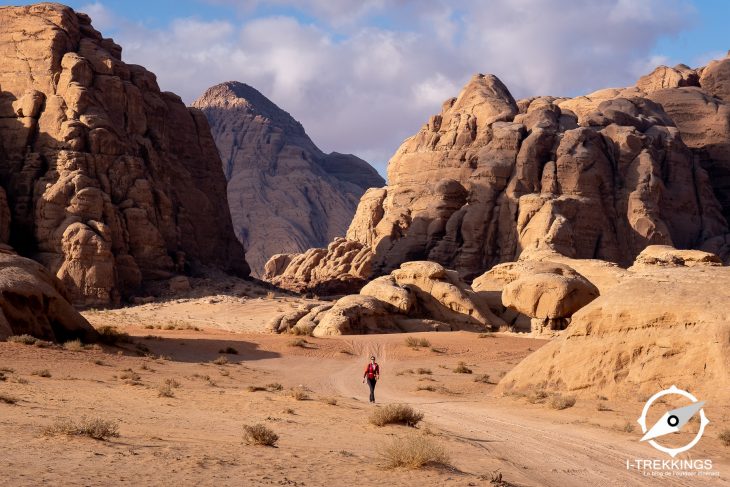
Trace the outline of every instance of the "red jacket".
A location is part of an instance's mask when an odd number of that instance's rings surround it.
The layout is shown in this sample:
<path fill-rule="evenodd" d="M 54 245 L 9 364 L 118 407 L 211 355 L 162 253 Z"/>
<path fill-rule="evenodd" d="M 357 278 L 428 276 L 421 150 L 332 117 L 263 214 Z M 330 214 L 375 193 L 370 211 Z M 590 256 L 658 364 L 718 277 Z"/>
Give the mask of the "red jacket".
<path fill-rule="evenodd" d="M 364 377 L 365 378 L 374 378 L 379 375 L 379 366 L 377 363 L 373 364 L 372 363 L 368 363 L 365 370 Z"/>

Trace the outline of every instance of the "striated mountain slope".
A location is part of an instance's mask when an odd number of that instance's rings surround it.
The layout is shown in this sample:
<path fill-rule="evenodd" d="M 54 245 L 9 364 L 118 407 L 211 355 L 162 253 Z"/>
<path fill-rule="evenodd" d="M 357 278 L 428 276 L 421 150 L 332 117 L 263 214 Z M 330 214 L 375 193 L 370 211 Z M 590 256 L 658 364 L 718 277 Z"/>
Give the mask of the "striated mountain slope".
<path fill-rule="evenodd" d="M 252 87 L 239 82 L 227 82 L 209 88 L 193 105 L 203 111 L 208 119 L 221 156 L 228 183 L 228 198 L 236 234 L 246 248 L 247 259 L 255 273 L 260 274 L 267 259 L 277 253 L 301 252 L 311 247 L 322 246 L 335 237 L 344 235 L 355 211 L 358 200 L 367 188 L 382 185 L 384 181 L 370 165 L 355 156 L 337 153 L 325 154 L 315 146 L 299 123 Z"/>
<path fill-rule="evenodd" d="M 30 7 L 0 7 L 0 184 L 7 194 L 7 207 L 0 208 L 0 239 L 23 255 L 41 262 L 64 283 L 74 303 L 95 306 L 112 304 L 143 291 L 146 286 L 179 273 L 195 272 L 206 266 L 248 274 L 243 248 L 235 238 L 225 198 L 226 183 L 206 118 L 198 110 L 186 108 L 178 96 L 160 90 L 153 74 L 142 67 L 121 62 L 121 47 L 94 29 L 88 16 L 58 4 L 42 3 Z"/>
<path fill-rule="evenodd" d="M 681 249 L 705 247 L 727 259 L 730 254 L 727 223 L 721 203 L 729 201 L 727 144 L 730 138 L 724 88 L 730 81 L 724 76 L 726 59 L 691 74 L 682 69 L 663 68 L 653 79 L 642 79 L 637 87 L 605 90 L 573 99 L 541 97 L 515 101 L 503 83 L 492 75 L 475 75 L 456 98 L 449 99 L 418 133 L 405 141 L 389 162 L 387 187 L 369 190 L 362 198 L 346 238 L 333 241 L 327 248 L 274 256 L 267 264 L 265 279 L 292 290 L 340 293 L 354 291 L 370 278 L 390 272 L 404 262 L 423 259 L 437 262 L 470 280 L 498 263 L 515 260 L 524 249 L 549 248 L 570 257 L 603 259 L 627 266 L 649 244 L 671 245 Z M 712 91 L 706 91 L 701 84 L 705 78 L 712 79 Z M 683 87 L 694 82 L 701 86 Z"/>

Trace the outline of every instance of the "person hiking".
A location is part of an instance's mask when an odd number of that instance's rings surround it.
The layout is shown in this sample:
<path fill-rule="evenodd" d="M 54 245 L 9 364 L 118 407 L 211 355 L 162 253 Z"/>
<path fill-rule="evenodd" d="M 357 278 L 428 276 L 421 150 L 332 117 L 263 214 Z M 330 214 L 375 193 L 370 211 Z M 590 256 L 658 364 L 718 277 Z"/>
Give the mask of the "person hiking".
<path fill-rule="evenodd" d="M 367 380 L 370 389 L 370 393 L 369 402 L 374 404 L 375 398 L 374 394 L 375 386 L 380 374 L 379 367 L 375 360 L 376 360 L 375 356 L 370 356 L 370 363 L 367 364 L 364 374 L 363 379 L 363 384 Z"/>

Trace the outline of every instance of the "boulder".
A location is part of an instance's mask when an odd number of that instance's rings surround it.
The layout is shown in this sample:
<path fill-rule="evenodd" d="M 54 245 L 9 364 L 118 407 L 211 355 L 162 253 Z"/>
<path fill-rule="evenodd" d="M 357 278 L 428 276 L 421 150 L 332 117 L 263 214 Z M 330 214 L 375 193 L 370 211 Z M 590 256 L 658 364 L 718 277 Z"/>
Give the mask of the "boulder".
<path fill-rule="evenodd" d="M 722 266 L 722 260 L 716 255 L 711 253 L 698 250 L 679 250 L 669 246 L 663 246 L 656 245 L 647 247 L 637 257 L 633 267 L 631 268 L 643 266 L 670 266 L 674 267 L 683 266 L 691 267 L 698 266 Z"/>
<path fill-rule="evenodd" d="M 723 266 L 635 265 L 621 275 L 619 284 L 601 290 L 601 295 L 572 315 L 570 326 L 560 336 L 527 357 L 502 379 L 497 390 L 502 392 L 540 388 L 563 391 L 594 398 L 598 394 L 620 400 L 633 400 L 650 395 L 673 384 L 707 400 L 726 402 L 730 397 L 730 319 L 726 306 L 720 305 L 730 300 L 730 268 Z"/>
<path fill-rule="evenodd" d="M 28 334 L 40 339 L 61 342 L 78 338 L 87 343 L 95 341 L 98 337 L 97 332 L 74 308 L 69 302 L 63 286 L 60 281 L 49 273 L 45 267 L 32 260 L 4 251 L 0 255 L 0 340 L 15 335 Z"/>

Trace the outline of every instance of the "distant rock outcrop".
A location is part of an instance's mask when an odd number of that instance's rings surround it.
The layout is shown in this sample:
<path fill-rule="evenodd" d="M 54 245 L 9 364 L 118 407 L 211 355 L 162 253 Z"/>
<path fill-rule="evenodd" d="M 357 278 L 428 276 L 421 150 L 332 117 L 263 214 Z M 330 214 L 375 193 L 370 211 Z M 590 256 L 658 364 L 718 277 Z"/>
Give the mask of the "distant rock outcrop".
<path fill-rule="evenodd" d="M 493 314 L 485 297 L 475 292 L 459 278 L 456 272 L 445 269 L 436 262 L 406 262 L 388 275 L 377 278 L 365 285 L 359 293 L 343 297 L 331 305 L 325 305 L 290 313 L 277 318 L 270 325 L 271 330 L 278 333 L 289 332 L 318 336 L 398 332 L 466 330 L 478 331 L 495 330 L 506 323 Z"/>
<path fill-rule="evenodd" d="M 5 189 L 8 211 L 0 211 L 0 238 L 21 253 L 42 263 L 64 283 L 74 303 L 91 306 L 112 305 L 143 290 L 146 284 L 210 266 L 247 275 L 248 271 L 242 246 L 235 238 L 225 197 L 225 181 L 217 151 L 204 115 L 198 110 L 187 108 L 175 94 L 160 91 L 154 74 L 142 67 L 121 62 L 121 47 L 92 28 L 89 17 L 58 4 L 40 3 L 28 7 L 0 7 L 0 183 Z"/>
<path fill-rule="evenodd" d="M 406 140 L 389 162 L 387 187 L 369 190 L 362 198 L 345 240 L 336 240 L 326 249 L 312 249 L 300 255 L 275 258 L 267 267 L 266 280 L 294 290 L 327 290 L 332 282 L 336 289 L 355 288 L 412 260 L 430 260 L 457 271 L 467 282 L 499 263 L 516 260 L 526 249 L 550 249 L 572 258 L 605 260 L 628 266 L 647 245 L 661 244 L 683 249 L 703 247 L 730 258 L 727 222 L 720 201 L 730 210 L 727 145 L 730 140 L 724 86 L 727 60 L 712 64 L 698 72 L 685 67 L 659 69 L 639 82 L 639 87 L 605 90 L 572 99 L 543 97 L 515 101 L 500 80 L 490 75 L 475 75 L 456 98 L 449 99 L 416 135 Z"/>
<path fill-rule="evenodd" d="M 380 186 L 385 182 L 369 164 L 353 155 L 336 153 L 324 154 L 308 137 L 302 125 L 252 87 L 238 82 L 226 82 L 210 88 L 192 105 L 203 111 L 208 119 L 221 156 L 228 183 L 228 198 L 236 234 L 246 248 L 246 257 L 254 273 L 263 275 L 265 262 L 273 255 L 302 252 L 309 248 L 323 246 L 336 237 L 344 235 L 355 211 L 358 199 L 370 186 Z"/>

